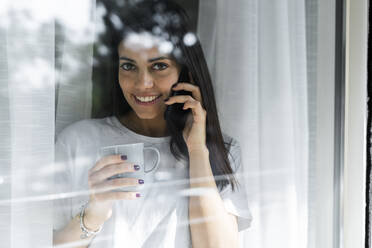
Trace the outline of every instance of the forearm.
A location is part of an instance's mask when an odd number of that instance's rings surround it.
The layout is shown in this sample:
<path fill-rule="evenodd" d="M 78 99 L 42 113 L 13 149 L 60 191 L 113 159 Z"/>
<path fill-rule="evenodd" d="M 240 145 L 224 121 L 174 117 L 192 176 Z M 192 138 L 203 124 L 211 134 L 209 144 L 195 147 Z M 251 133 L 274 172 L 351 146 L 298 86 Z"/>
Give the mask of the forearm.
<path fill-rule="evenodd" d="M 84 248 L 88 246 L 94 237 L 94 236 L 84 239 L 80 237 L 83 233 L 80 227 L 80 218 L 78 214 L 62 229 L 53 233 L 53 246 L 70 244 L 74 247 Z M 84 222 L 85 226 L 91 230 L 98 230 L 99 226 L 103 224 L 103 221 L 97 219 L 92 216 L 87 216 L 87 214 L 84 218 Z"/>
<path fill-rule="evenodd" d="M 206 195 L 190 196 L 189 201 L 189 213 L 191 234 L 193 247 L 237 247 L 238 243 L 238 238 L 236 228 L 236 223 L 233 222 L 231 216 L 226 211 L 214 179 L 209 160 L 209 154 L 207 148 L 204 149 L 194 150 L 189 153 L 190 161 L 190 188 L 194 189 L 201 188 L 209 189 L 208 190 Z"/>

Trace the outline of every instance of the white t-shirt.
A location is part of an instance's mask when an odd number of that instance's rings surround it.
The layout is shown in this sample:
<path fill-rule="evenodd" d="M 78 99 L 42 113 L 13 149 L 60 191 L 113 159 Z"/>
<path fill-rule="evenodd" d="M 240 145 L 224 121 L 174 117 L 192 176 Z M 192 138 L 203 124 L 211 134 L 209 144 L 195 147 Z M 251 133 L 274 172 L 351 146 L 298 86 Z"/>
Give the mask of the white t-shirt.
<path fill-rule="evenodd" d="M 55 193 L 61 193 L 62 198 L 54 201 L 54 230 L 61 230 L 75 216 L 79 213 L 82 205 L 90 197 L 85 193 L 88 189 L 88 171 L 97 161 L 100 147 L 134 143 L 143 143 L 147 146 L 157 147 L 161 155 L 161 159 L 155 175 L 170 175 L 167 180 L 162 177 L 154 177 L 163 179 L 158 181 L 160 187 L 155 187 L 138 199 L 117 201 L 114 205 L 112 217 L 104 223 L 102 231 L 93 239 L 89 247 L 128 247 L 132 248 L 143 247 L 173 247 L 182 248 L 191 247 L 191 237 L 188 219 L 188 198 L 184 193 L 189 187 L 188 167 L 184 161 L 178 161 L 172 154 L 169 147 L 170 137 L 150 137 L 137 134 L 122 125 L 115 116 L 105 118 L 82 120 L 67 127 L 59 134 L 56 141 L 55 154 L 56 161 L 55 166 Z M 244 183 L 241 177 L 236 177 L 241 185 L 233 192 L 230 185 L 224 188 L 220 194 L 226 210 L 238 217 L 238 231 L 248 228 L 252 219 L 247 200 Z M 234 172 L 242 176 L 241 153 L 239 144 L 233 139 L 229 154 L 229 160 Z M 224 134 L 225 141 L 231 138 Z"/>

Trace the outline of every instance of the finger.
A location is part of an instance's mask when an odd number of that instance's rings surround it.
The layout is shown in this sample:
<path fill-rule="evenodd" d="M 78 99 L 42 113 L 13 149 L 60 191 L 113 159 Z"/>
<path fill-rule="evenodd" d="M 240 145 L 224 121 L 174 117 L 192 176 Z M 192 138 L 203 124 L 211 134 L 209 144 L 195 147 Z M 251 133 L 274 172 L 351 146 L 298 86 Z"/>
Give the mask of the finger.
<path fill-rule="evenodd" d="M 184 110 L 189 109 L 191 109 L 194 117 L 194 121 L 205 120 L 206 112 L 201 105 L 200 102 L 196 101 L 188 101 L 184 104 L 183 108 Z"/>
<path fill-rule="evenodd" d="M 186 95 L 177 95 L 179 96 L 174 96 L 170 97 L 166 102 L 165 100 L 165 104 L 183 103 L 185 103 L 187 101 L 196 101 L 192 96 Z"/>
<path fill-rule="evenodd" d="M 198 101 L 202 102 L 202 99 L 200 89 L 197 85 L 192 84 L 188 83 L 178 83 L 175 87 L 171 88 L 176 91 L 179 90 L 183 90 L 187 91 L 192 92 L 192 96 Z"/>
<path fill-rule="evenodd" d="M 91 184 L 92 184 L 105 180 L 110 177 L 118 174 L 138 171 L 135 169 L 140 167 L 135 167 L 134 163 L 123 162 L 125 163 L 115 164 L 111 164 L 107 165 L 101 169 L 90 174 L 89 177 Z"/>
<path fill-rule="evenodd" d="M 95 185 L 93 185 L 92 193 L 101 193 L 107 191 L 115 190 L 115 189 L 128 187 L 133 186 L 138 186 L 143 184 L 143 180 L 141 184 L 140 181 L 140 180 L 136 178 L 115 178 L 117 179 L 108 180 L 99 183 Z"/>
<path fill-rule="evenodd" d="M 128 200 L 135 199 L 141 196 L 139 192 L 124 192 L 118 191 L 116 192 L 104 192 L 106 193 L 97 194 L 95 198 L 100 201 L 105 201 L 122 200 Z"/>
<path fill-rule="evenodd" d="M 126 160 L 126 156 L 124 155 L 120 155 L 120 154 L 118 155 L 111 155 L 103 157 L 97 162 L 93 168 L 91 168 L 89 172 L 92 173 L 101 169 L 107 165 L 110 164 L 116 164 L 121 163 Z"/>
<path fill-rule="evenodd" d="M 184 110 L 188 109 L 201 110 L 202 110 L 202 106 L 201 106 L 200 102 L 195 100 L 196 101 L 186 101 L 183 107 Z"/>

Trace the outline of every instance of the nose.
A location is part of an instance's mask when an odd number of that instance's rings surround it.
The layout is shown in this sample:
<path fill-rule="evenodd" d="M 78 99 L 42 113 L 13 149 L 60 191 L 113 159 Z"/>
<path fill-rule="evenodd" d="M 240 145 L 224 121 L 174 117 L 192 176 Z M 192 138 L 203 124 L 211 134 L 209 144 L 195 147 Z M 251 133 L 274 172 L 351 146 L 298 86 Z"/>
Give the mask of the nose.
<path fill-rule="evenodd" d="M 145 71 L 140 72 L 138 78 L 137 83 L 137 87 L 140 88 L 146 89 L 148 88 L 152 88 L 154 84 L 153 79 L 150 73 L 145 70 Z"/>

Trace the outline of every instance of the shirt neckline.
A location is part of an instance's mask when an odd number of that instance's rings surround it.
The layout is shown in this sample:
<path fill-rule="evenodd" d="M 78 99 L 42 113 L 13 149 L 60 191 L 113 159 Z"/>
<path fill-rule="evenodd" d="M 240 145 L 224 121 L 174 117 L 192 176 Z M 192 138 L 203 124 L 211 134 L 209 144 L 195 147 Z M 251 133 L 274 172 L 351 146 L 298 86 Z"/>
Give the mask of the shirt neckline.
<path fill-rule="evenodd" d="M 108 118 L 110 118 L 112 123 L 118 128 L 123 131 L 127 134 L 135 138 L 142 140 L 146 142 L 155 143 L 162 143 L 168 141 L 170 141 L 171 137 L 172 136 L 159 137 L 155 137 L 147 136 L 136 133 L 125 126 L 120 122 L 116 116 L 112 116 Z"/>

